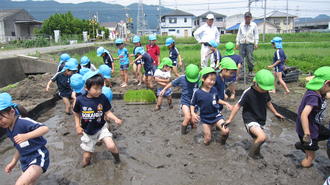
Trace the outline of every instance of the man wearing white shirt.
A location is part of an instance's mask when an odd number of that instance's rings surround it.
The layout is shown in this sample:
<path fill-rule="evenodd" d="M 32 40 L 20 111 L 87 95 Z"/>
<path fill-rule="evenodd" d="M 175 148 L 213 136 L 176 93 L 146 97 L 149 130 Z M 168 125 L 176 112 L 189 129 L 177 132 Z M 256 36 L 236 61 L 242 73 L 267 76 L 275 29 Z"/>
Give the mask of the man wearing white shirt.
<path fill-rule="evenodd" d="M 246 12 L 244 16 L 245 22 L 241 23 L 237 34 L 236 41 L 236 49 L 240 48 L 240 54 L 243 59 L 247 58 L 248 67 L 249 73 L 252 73 L 254 67 L 253 60 L 254 60 L 253 55 L 253 51 L 258 48 L 259 35 L 258 30 L 256 23 L 251 21 L 252 19 L 252 15 L 250 12 Z"/>
<path fill-rule="evenodd" d="M 213 40 L 218 43 L 220 42 L 220 34 L 216 26 L 213 25 L 214 21 L 214 15 L 212 14 L 208 14 L 206 18 L 207 18 L 207 20 L 206 24 L 205 24 L 200 27 L 194 32 L 194 36 L 197 41 L 201 44 L 201 67 L 204 68 L 204 67 L 208 67 L 208 62 L 211 56 L 212 58 L 213 56 L 209 54 L 211 53 L 208 42 Z M 210 67 L 215 67 L 215 65 L 214 60 L 211 59 L 210 63 Z"/>

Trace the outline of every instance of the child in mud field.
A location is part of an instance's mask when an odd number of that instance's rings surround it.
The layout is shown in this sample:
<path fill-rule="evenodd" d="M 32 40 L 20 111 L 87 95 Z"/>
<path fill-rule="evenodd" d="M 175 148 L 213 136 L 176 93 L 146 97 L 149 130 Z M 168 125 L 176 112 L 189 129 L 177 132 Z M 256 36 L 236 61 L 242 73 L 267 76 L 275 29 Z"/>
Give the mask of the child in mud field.
<path fill-rule="evenodd" d="M 62 71 L 63 67 L 64 67 L 66 62 L 71 58 L 69 54 L 65 53 L 64 53 L 60 55 L 60 61 L 58 65 L 56 73 L 57 72 L 58 72 Z"/>
<path fill-rule="evenodd" d="M 192 120 L 195 122 L 201 121 L 203 126 L 204 138 L 204 144 L 209 145 L 211 141 L 212 129 L 214 125 L 220 129 L 221 133 L 221 144 L 225 144 L 229 134 L 229 128 L 225 127 L 224 126 L 225 121 L 223 116 L 220 111 L 220 105 L 222 100 L 219 98 L 218 93 L 215 87 L 213 87 L 215 83 L 216 79 L 216 74 L 215 70 L 211 67 L 205 67 L 200 71 L 200 75 L 201 86 L 199 89 L 195 90 L 191 100 L 190 111 L 192 116 Z M 200 117 L 195 112 L 195 106 L 198 106 L 200 110 Z"/>
<path fill-rule="evenodd" d="M 187 134 L 187 130 L 188 124 L 194 124 L 192 120 L 191 118 L 191 114 L 190 110 L 191 100 L 193 93 L 194 89 L 198 87 L 199 71 L 199 67 L 193 64 L 189 64 L 186 69 L 185 74 L 177 78 L 173 81 L 164 87 L 162 91 L 159 94 L 159 96 L 164 96 L 167 90 L 173 86 L 174 87 L 181 87 L 182 91 L 180 92 L 182 93 L 181 98 L 181 109 L 183 113 L 184 117 L 184 119 L 181 125 L 181 134 L 183 135 Z M 193 128 L 197 126 L 193 125 Z"/>
<path fill-rule="evenodd" d="M 141 71 L 142 65 L 142 61 L 141 59 L 136 61 L 135 61 L 133 65 L 135 64 L 135 66 L 136 66 L 134 70 L 136 82 L 139 83 L 136 85 L 140 86 L 142 82 L 143 76 Z M 134 55 L 135 59 L 139 56 L 137 56 L 135 55 L 136 51 L 137 48 L 142 47 L 141 40 L 139 36 L 134 36 L 133 38 L 133 42 L 135 46 L 133 50 L 133 54 L 131 54 L 132 58 Z"/>
<path fill-rule="evenodd" d="M 217 48 L 219 44 L 216 41 L 212 40 L 208 42 L 209 47 L 210 49 L 210 53 L 208 53 L 206 57 L 208 57 L 208 55 L 211 55 L 211 59 L 212 61 L 210 67 L 214 68 L 219 65 L 220 62 L 222 58 L 220 51 Z"/>
<path fill-rule="evenodd" d="M 322 125 L 323 115 L 325 111 L 326 107 L 326 103 L 325 98 L 328 92 L 330 92 L 330 66 L 325 66 L 317 69 L 314 73 L 314 78 L 309 81 L 306 86 L 307 90 L 303 97 L 300 105 L 298 109 L 298 117 L 296 123 L 296 131 L 300 140 L 300 142 L 295 143 L 295 147 L 304 151 L 305 153 L 305 158 L 301 162 L 302 167 L 306 168 L 311 167 L 315 158 L 315 151 L 319 150 L 318 142 L 324 140 L 328 140 L 330 137 L 330 130 Z"/>
<path fill-rule="evenodd" d="M 275 77 L 279 80 L 279 82 L 283 87 L 285 89 L 285 93 L 288 94 L 290 91 L 282 78 L 282 74 L 284 70 L 285 64 L 285 60 L 286 62 L 287 58 L 284 52 L 282 45 L 282 38 L 280 37 L 274 37 L 272 41 L 271 42 L 273 46 L 276 50 L 274 54 L 273 63 L 272 65 L 268 66 L 268 68 L 274 68 Z M 275 89 L 271 92 L 275 93 L 276 91 L 276 89 Z"/>
<path fill-rule="evenodd" d="M 146 47 L 147 51 L 152 58 L 153 60 L 153 64 L 154 70 L 156 70 L 158 65 L 159 65 L 160 59 L 160 49 L 158 45 L 156 43 L 157 39 L 156 35 L 153 34 L 148 36 L 149 44 L 146 45 Z"/>
<path fill-rule="evenodd" d="M 155 110 L 160 110 L 161 108 L 163 97 L 164 96 L 160 96 L 160 92 L 162 91 L 164 87 L 170 83 L 171 74 L 171 70 L 173 66 L 172 63 L 171 59 L 167 58 L 163 58 L 161 63 L 158 67 L 158 68 L 155 72 L 154 77 L 159 87 L 157 89 L 157 96 L 158 96 L 156 105 Z M 168 88 L 164 95 L 168 100 L 169 108 L 171 109 L 173 108 L 172 101 L 172 88 Z"/>
<path fill-rule="evenodd" d="M 91 156 L 94 151 L 96 143 L 99 141 L 103 141 L 106 147 L 112 154 L 114 158 L 114 163 L 116 164 L 120 163 L 119 151 L 115 143 L 112 138 L 112 133 L 109 132 L 107 124 L 105 120 L 105 116 L 110 119 L 114 120 L 117 125 L 121 125 L 123 121 L 118 118 L 110 111 L 111 105 L 108 100 L 106 96 L 102 93 L 102 89 L 104 85 L 104 80 L 102 76 L 96 72 L 89 72 L 84 75 L 85 85 L 85 89 L 87 93 L 77 97 L 75 105 L 73 109 L 77 135 L 82 135 L 81 139 L 82 143 L 80 145 L 84 152 L 83 153 L 82 167 L 85 167 L 90 164 Z"/>
<path fill-rule="evenodd" d="M 87 68 L 93 71 L 96 71 L 96 67 L 92 64 L 90 60 L 87 56 L 83 56 L 80 61 L 80 69 Z"/>
<path fill-rule="evenodd" d="M 47 85 L 46 90 L 48 92 L 50 87 L 53 82 L 56 82 L 58 87 L 59 95 L 62 99 L 65 105 L 65 112 L 67 115 L 71 115 L 71 105 L 70 100 L 72 96 L 72 90 L 70 86 L 70 78 L 78 69 L 76 64 L 72 61 L 67 61 L 69 62 L 66 62 L 65 66 L 60 73 L 58 73 L 49 81 Z"/>
<path fill-rule="evenodd" d="M 110 69 L 107 65 L 103 64 L 104 65 L 100 65 L 98 71 L 103 77 L 105 82 L 104 86 L 105 85 L 107 87 L 112 87 L 111 80 L 111 74 L 112 76 L 111 67 Z"/>
<path fill-rule="evenodd" d="M 121 83 L 120 87 L 127 87 L 128 83 L 128 70 L 130 62 L 129 57 L 130 59 L 129 53 L 128 55 L 128 51 L 124 46 L 124 41 L 121 39 L 116 39 L 115 43 L 117 48 L 118 48 L 118 58 L 113 59 L 115 60 L 119 60 L 120 62 L 120 73 L 122 80 L 122 85 Z"/>
<path fill-rule="evenodd" d="M 226 126 L 232 122 L 235 116 L 241 107 L 243 107 L 242 115 L 246 130 L 251 135 L 254 140 L 249 150 L 248 156 L 252 158 L 257 159 L 262 158 L 262 155 L 260 153 L 260 149 L 261 145 L 265 142 L 267 137 L 263 129 L 266 119 L 267 108 L 278 118 L 284 119 L 284 116 L 278 113 L 271 102 L 271 98 L 268 91 L 275 89 L 274 82 L 275 79 L 272 73 L 268 70 L 262 69 L 255 74 L 253 85 L 244 91 L 240 99 L 233 109 L 225 125 Z"/>
<path fill-rule="evenodd" d="M 103 47 L 99 47 L 96 52 L 97 54 L 97 56 L 102 56 L 103 60 L 105 65 L 109 66 L 111 69 L 111 70 L 113 74 L 115 69 L 114 60 L 112 56 L 108 50 L 107 50 Z"/>
<path fill-rule="evenodd" d="M 173 67 L 173 71 L 176 77 L 178 77 L 180 76 L 178 72 L 178 66 L 182 66 L 182 59 L 178 50 L 175 46 L 175 41 L 172 37 L 168 38 L 167 37 L 165 45 L 168 47 L 169 51 L 169 58 L 172 60 L 173 64 L 172 62 Z"/>
<path fill-rule="evenodd" d="M 42 136 L 48 132 L 48 127 L 31 119 L 22 117 L 17 114 L 14 105 L 11 101 L 11 96 L 7 93 L 0 93 L 0 126 L 6 130 L 8 138 L 13 142 L 16 149 L 16 151 L 12 159 L 6 166 L 4 169 L 6 173 L 10 173 L 15 167 L 19 159 L 21 168 L 23 172 L 17 180 L 15 184 L 19 185 L 28 184 L 34 184 L 38 179 L 42 173 L 45 173 L 49 165 L 49 152 L 45 146 L 47 142 Z"/>
<path fill-rule="evenodd" d="M 153 61 L 153 60 L 149 54 L 145 52 L 143 48 L 142 47 L 137 47 L 134 54 L 138 57 L 131 63 L 133 63 L 139 60 L 142 60 L 143 65 L 145 73 L 145 83 L 147 87 L 148 88 L 152 89 L 153 87 L 153 76 L 155 71 L 154 70 L 152 65 Z"/>

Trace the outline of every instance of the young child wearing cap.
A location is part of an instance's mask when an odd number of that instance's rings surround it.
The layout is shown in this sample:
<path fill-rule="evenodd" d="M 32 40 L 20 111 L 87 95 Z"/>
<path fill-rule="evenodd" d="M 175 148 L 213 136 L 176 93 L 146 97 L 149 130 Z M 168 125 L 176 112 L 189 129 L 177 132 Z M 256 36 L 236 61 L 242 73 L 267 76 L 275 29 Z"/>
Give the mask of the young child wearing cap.
<path fill-rule="evenodd" d="M 107 87 L 112 87 L 111 80 L 111 74 L 112 76 L 111 67 L 110 69 L 107 65 L 103 64 L 104 65 L 100 65 L 98 71 L 103 77 L 105 82 L 104 86 L 105 85 Z"/>
<path fill-rule="evenodd" d="M 103 60 L 105 65 L 109 66 L 111 69 L 111 70 L 113 74 L 115 69 L 114 60 L 112 56 L 108 50 L 107 50 L 103 47 L 99 47 L 97 50 L 97 56 L 102 56 Z"/>
<path fill-rule="evenodd" d="M 180 76 L 178 72 L 178 66 L 182 66 L 182 59 L 180 54 L 178 50 L 175 46 L 175 41 L 174 39 L 170 37 L 171 38 L 167 38 L 165 44 L 168 47 L 169 51 L 169 58 L 172 60 L 173 64 L 173 71 L 176 77 L 178 77 Z"/>
<path fill-rule="evenodd" d="M 62 99 L 65 105 L 65 113 L 69 115 L 71 114 L 71 105 L 70 100 L 72 96 L 72 90 L 70 86 L 70 78 L 78 69 L 77 64 L 73 61 L 68 61 L 65 66 L 60 73 L 58 73 L 49 81 L 47 85 L 46 90 L 48 92 L 50 87 L 53 82 L 56 82 L 58 88 L 59 94 L 59 95 Z"/>
<path fill-rule="evenodd" d="M 195 122 L 201 121 L 203 125 L 204 139 L 204 144 L 207 145 L 211 142 L 212 128 L 215 125 L 220 129 L 221 133 L 221 144 L 225 144 L 227 138 L 229 133 L 229 128 L 222 126 L 225 121 L 223 116 L 220 111 L 220 107 L 221 99 L 219 98 L 217 90 L 214 86 L 216 79 L 216 74 L 215 70 L 211 67 L 204 67 L 199 74 L 201 83 L 201 87 L 199 89 L 195 90 L 191 100 L 190 111 L 192 116 L 192 120 Z M 198 106 L 200 111 L 200 117 L 195 112 L 195 107 Z"/>
<path fill-rule="evenodd" d="M 133 66 L 135 65 L 137 67 L 133 68 L 135 67 L 132 68 L 134 69 L 136 82 L 138 83 L 138 86 L 140 86 L 142 82 L 143 77 L 142 74 L 141 70 L 142 66 L 142 60 L 141 59 L 134 62 Z M 135 45 L 134 49 L 133 50 L 133 54 L 131 54 L 132 58 L 134 55 L 135 59 L 139 56 L 135 55 L 136 51 L 137 48 L 142 47 L 141 40 L 139 36 L 134 36 L 133 38 L 133 42 Z"/>
<path fill-rule="evenodd" d="M 92 153 L 93 153 L 95 148 L 95 144 L 99 141 L 103 141 L 106 147 L 112 154 L 114 158 L 116 164 L 120 162 L 119 152 L 117 147 L 115 143 L 112 138 L 112 134 L 109 132 L 107 124 L 104 118 L 105 116 L 110 119 L 114 120 L 117 125 L 122 124 L 122 120 L 118 118 L 110 111 L 111 105 L 109 101 L 106 96 L 102 93 L 102 89 L 104 84 L 104 80 L 102 76 L 98 72 L 94 72 L 90 71 L 84 75 L 85 85 L 85 89 L 87 93 L 77 97 L 75 105 L 73 110 L 74 114 L 76 129 L 77 134 L 82 136 L 81 139 L 82 143 L 80 145 L 84 152 L 83 153 L 82 167 L 89 165 Z"/>
<path fill-rule="evenodd" d="M 64 53 L 60 55 L 60 61 L 58 65 L 56 73 L 57 72 L 58 72 L 62 71 L 63 67 L 64 67 L 66 62 L 71 58 L 69 54 L 65 53 Z"/>
<path fill-rule="evenodd" d="M 16 184 L 35 184 L 38 179 L 42 173 L 45 173 L 49 165 L 49 152 L 45 146 L 47 142 L 43 136 L 49 131 L 48 127 L 31 119 L 22 117 L 16 114 L 16 112 L 11 101 L 11 96 L 7 93 L 0 93 L 0 127 L 6 129 L 7 135 L 13 143 L 16 151 L 12 159 L 6 166 L 4 169 L 6 173 L 10 173 L 15 167 L 19 159 L 21 168 L 23 172 L 19 178 L 17 179 Z"/>
<path fill-rule="evenodd" d="M 73 74 L 70 78 L 70 86 L 73 92 L 72 91 L 73 106 L 75 103 L 75 101 L 77 97 L 85 93 L 84 87 L 85 83 L 83 79 L 83 76 L 82 75 L 77 73 L 78 74 Z"/>
<path fill-rule="evenodd" d="M 274 89 L 274 77 L 272 73 L 268 70 L 262 69 L 255 74 L 253 85 L 244 91 L 240 99 L 233 109 L 229 117 L 224 126 L 228 126 L 233 120 L 235 116 L 241 107 L 243 107 L 242 117 L 247 131 L 252 137 L 254 140 L 249 150 L 248 155 L 252 158 L 257 159 L 262 157 L 260 153 L 260 149 L 261 145 L 265 142 L 267 137 L 263 129 L 265 125 L 267 113 L 267 108 L 278 118 L 284 119 L 284 116 L 277 112 L 272 103 L 271 98 L 268 91 Z"/>
<path fill-rule="evenodd" d="M 154 70 L 156 70 L 158 65 L 159 65 L 160 59 L 160 49 L 158 45 L 156 43 L 157 39 L 156 35 L 152 35 L 154 34 L 148 36 L 149 44 L 146 45 L 146 47 L 147 51 L 152 58 L 153 60 L 153 64 Z"/>
<path fill-rule="evenodd" d="M 181 87 L 181 109 L 183 113 L 184 119 L 181 125 L 181 134 L 185 135 L 186 133 L 187 135 L 187 130 L 188 124 L 194 124 L 194 123 L 191 118 L 191 114 L 190 110 L 191 100 L 193 93 L 194 89 L 198 87 L 199 71 L 199 67 L 193 64 L 189 64 L 186 69 L 185 75 L 182 75 L 164 87 L 162 91 L 159 94 L 159 96 L 164 96 L 167 90 L 173 86 L 174 87 Z M 192 126 L 195 127 L 195 125 Z"/>
<path fill-rule="evenodd" d="M 206 58 L 210 57 L 208 55 L 211 55 L 210 59 L 214 61 L 212 63 L 211 61 L 211 66 L 209 67 L 216 68 L 221 60 L 222 57 L 220 52 L 217 48 L 219 44 L 216 41 L 212 40 L 208 42 L 209 47 L 210 51 L 207 55 L 207 56 L 204 57 Z"/>
<path fill-rule="evenodd" d="M 280 83 L 283 87 L 285 89 L 285 93 L 288 94 L 290 91 L 282 78 L 282 74 L 284 70 L 285 66 L 285 61 L 286 63 L 287 58 L 284 52 L 282 45 L 282 38 L 280 37 L 274 37 L 272 41 L 271 42 L 273 46 L 276 50 L 274 54 L 273 60 L 273 64 L 268 66 L 268 68 L 274 68 L 275 77 L 278 78 L 278 79 Z M 275 89 L 271 92 L 275 93 L 276 91 L 276 89 Z"/>
<path fill-rule="evenodd" d="M 241 67 L 242 67 L 243 60 L 241 56 L 236 54 L 235 53 L 234 48 L 235 50 L 235 44 L 231 42 L 227 42 L 229 43 L 226 43 L 225 48 L 226 48 L 225 55 L 223 58 L 228 57 L 232 59 L 236 64 L 237 65 L 237 69 L 236 73 L 234 73 L 232 77 L 229 77 L 225 79 L 225 82 L 228 87 L 228 89 L 230 92 L 230 100 L 234 100 L 236 95 L 236 84 L 239 77 Z"/>
<path fill-rule="evenodd" d="M 162 91 L 164 87 L 170 83 L 171 74 L 171 70 L 173 66 L 172 64 L 172 60 L 168 58 L 163 58 L 161 63 L 156 70 L 154 76 L 156 83 L 157 81 L 158 86 L 157 91 L 157 95 L 158 97 L 156 106 L 155 110 L 160 110 L 161 108 L 163 97 L 164 96 L 167 97 L 170 109 L 173 108 L 172 101 L 172 88 L 168 88 L 163 96 L 161 96 L 160 95 L 161 90 Z"/>
<path fill-rule="evenodd" d="M 119 86 L 122 87 L 127 87 L 128 83 L 128 70 L 130 62 L 130 57 L 128 51 L 124 46 L 124 41 L 121 39 L 116 39 L 115 43 L 117 48 L 118 48 L 118 58 L 114 58 L 114 60 L 119 60 L 120 62 L 120 73 L 122 80 L 122 84 Z"/>
<path fill-rule="evenodd" d="M 319 149 L 318 145 L 318 141 L 330 139 L 330 130 L 322 125 L 322 122 L 324 117 L 323 115 L 325 111 L 327 102 L 326 104 L 325 98 L 328 92 L 330 92 L 330 66 L 325 66 L 317 69 L 314 73 L 314 78 L 309 81 L 306 86 L 307 91 L 305 93 L 303 97 L 300 105 L 298 109 L 298 117 L 296 123 L 296 131 L 300 140 L 301 141 L 295 144 L 297 149 L 302 149 L 305 153 L 305 158 L 301 161 L 301 165 L 306 168 L 311 167 L 315 158 L 315 152 Z"/>
<path fill-rule="evenodd" d="M 92 64 L 90 60 L 87 56 L 83 56 L 80 61 L 80 69 L 87 68 L 93 71 L 96 71 L 96 67 Z"/>
<path fill-rule="evenodd" d="M 136 62 L 134 61 L 142 60 L 143 65 L 145 73 L 145 83 L 147 87 L 148 88 L 152 89 L 153 87 L 153 76 L 155 71 L 154 70 L 152 65 L 153 61 L 153 60 L 149 54 L 145 52 L 143 48 L 142 47 L 138 47 L 135 51 L 135 53 L 134 53 L 137 57 L 132 63 Z"/>
<path fill-rule="evenodd" d="M 231 110 L 232 109 L 232 105 L 225 101 L 224 101 L 226 98 L 225 92 L 226 86 L 225 81 L 227 78 L 231 78 L 236 72 L 237 68 L 236 64 L 232 59 L 228 58 L 223 58 L 217 67 L 218 68 L 220 69 L 220 73 L 219 71 L 216 76 L 216 80 L 215 85 L 214 85 L 217 90 L 219 99 L 220 99 L 220 110 L 224 109 L 223 108 L 223 105 L 227 107 L 227 109 Z"/>

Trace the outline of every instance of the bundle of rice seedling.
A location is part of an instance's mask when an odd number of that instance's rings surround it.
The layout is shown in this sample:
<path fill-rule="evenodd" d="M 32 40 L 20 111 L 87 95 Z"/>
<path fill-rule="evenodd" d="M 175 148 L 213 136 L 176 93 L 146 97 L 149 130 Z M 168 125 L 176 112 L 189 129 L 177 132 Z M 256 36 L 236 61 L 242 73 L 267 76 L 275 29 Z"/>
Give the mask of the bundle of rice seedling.
<path fill-rule="evenodd" d="M 156 102 L 156 96 L 154 92 L 152 90 L 148 89 L 141 89 L 139 90 L 128 90 L 124 95 L 124 101 L 129 104 L 151 104 Z"/>

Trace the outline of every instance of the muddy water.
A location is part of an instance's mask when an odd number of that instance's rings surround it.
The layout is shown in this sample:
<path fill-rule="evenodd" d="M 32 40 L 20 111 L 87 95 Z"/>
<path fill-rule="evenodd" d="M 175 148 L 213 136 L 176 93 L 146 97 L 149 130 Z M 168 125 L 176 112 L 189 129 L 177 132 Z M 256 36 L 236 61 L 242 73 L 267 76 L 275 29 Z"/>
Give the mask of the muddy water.
<path fill-rule="evenodd" d="M 92 160 L 92 165 L 83 169 L 79 167 L 82 152 L 79 146 L 80 138 L 75 134 L 73 118 L 62 113 L 64 109 L 61 102 L 43 116 L 38 119 L 50 127 L 50 131 L 46 136 L 51 156 L 51 163 L 49 169 L 39 180 L 38 184 L 69 184 L 73 185 L 80 184 L 112 184 L 116 185 L 125 184 L 139 185 L 172 184 L 264 184 L 323 184 L 324 178 L 330 175 L 330 160 L 326 158 L 325 143 L 321 141 L 321 148 L 317 153 L 317 158 L 312 169 L 302 169 L 298 167 L 299 162 L 304 156 L 302 152 L 294 149 L 293 144 L 298 140 L 294 129 L 294 124 L 290 122 L 280 122 L 269 114 L 265 130 L 270 140 L 265 143 L 261 151 L 265 159 L 257 160 L 249 159 L 246 154 L 252 138 L 246 133 L 239 113 L 231 127 L 232 131 L 226 146 L 221 146 L 216 139 L 208 147 L 202 144 L 202 134 L 201 126 L 193 130 L 187 136 L 181 136 L 179 127 L 181 120 L 178 112 L 179 108 L 169 109 L 165 105 L 160 112 L 152 112 L 153 105 L 126 105 L 121 101 L 113 101 L 114 113 L 126 121 L 121 127 L 111 126 L 115 139 L 120 149 L 122 162 L 121 166 L 115 166 L 111 155 L 103 146 L 98 146 Z M 8 139 L 0 144 L 0 151 L 1 157 L 0 166 L 4 167 L 10 160 L 14 152 Z M 18 166 L 11 174 L 7 175 L 2 170 L 0 174 L 1 184 L 12 184 L 21 172 Z M 214 138 L 218 138 L 218 133 L 214 130 Z M 223 113 L 228 116 L 228 111 Z M 178 100 L 174 100 L 177 105 Z"/>

